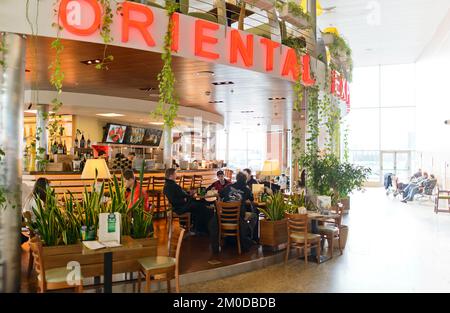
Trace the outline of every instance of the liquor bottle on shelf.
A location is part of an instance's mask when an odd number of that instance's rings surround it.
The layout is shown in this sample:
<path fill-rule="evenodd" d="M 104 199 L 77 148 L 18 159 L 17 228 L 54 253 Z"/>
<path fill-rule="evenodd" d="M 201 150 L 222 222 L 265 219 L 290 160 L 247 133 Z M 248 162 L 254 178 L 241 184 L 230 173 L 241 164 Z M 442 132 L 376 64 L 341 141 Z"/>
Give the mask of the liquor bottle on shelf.
<path fill-rule="evenodd" d="M 63 146 L 61 142 L 61 140 L 58 145 L 57 155 L 58 154 L 63 154 Z"/>
<path fill-rule="evenodd" d="M 91 148 L 91 141 L 88 135 L 87 146 L 87 148 Z"/>
<path fill-rule="evenodd" d="M 80 141 L 80 147 L 81 149 L 85 148 L 86 141 L 85 140 L 84 135 L 83 133 Z"/>
<path fill-rule="evenodd" d="M 63 149 L 63 154 L 67 154 L 67 148 L 66 143 L 64 140 Z"/>
<path fill-rule="evenodd" d="M 77 133 L 74 144 L 75 146 L 75 148 L 79 148 L 79 144 L 78 135 Z"/>

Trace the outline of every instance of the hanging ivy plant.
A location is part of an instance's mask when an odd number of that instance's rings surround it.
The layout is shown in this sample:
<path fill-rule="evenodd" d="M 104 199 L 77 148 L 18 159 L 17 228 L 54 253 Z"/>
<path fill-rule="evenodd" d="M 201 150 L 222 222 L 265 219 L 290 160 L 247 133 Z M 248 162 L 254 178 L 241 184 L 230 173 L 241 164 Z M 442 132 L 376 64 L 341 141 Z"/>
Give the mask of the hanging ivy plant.
<path fill-rule="evenodd" d="M 7 201 L 6 196 L 6 191 L 3 186 L 0 185 L 0 209 L 3 209 L 5 206 Z M 5 153 L 0 147 L 0 165 L 1 163 L 2 162 L 5 155 Z M 3 183 L 3 180 L 2 181 Z"/>
<path fill-rule="evenodd" d="M 4 72 L 6 68 L 5 55 L 7 53 L 6 42 L 5 36 L 2 34 L 0 34 L 0 65 L 2 68 Z"/>
<path fill-rule="evenodd" d="M 114 58 L 112 54 L 107 55 L 107 49 L 109 44 L 113 42 L 113 39 L 111 35 L 111 27 L 113 20 L 113 12 L 111 7 L 110 0 L 99 0 L 103 10 L 102 22 L 101 25 L 100 34 L 102 38 L 105 45 L 104 47 L 103 56 L 101 63 L 97 64 L 94 68 L 101 70 L 108 70 L 108 63 L 113 62 Z"/>
<path fill-rule="evenodd" d="M 162 55 L 163 65 L 161 72 L 158 74 L 159 88 L 159 101 L 153 113 L 154 117 L 160 118 L 164 121 L 164 125 L 170 128 L 174 128 L 174 122 L 178 112 L 179 104 L 178 98 L 176 97 L 175 90 L 175 76 L 172 67 L 172 56 L 171 52 L 172 41 L 173 21 L 172 17 L 178 8 L 178 4 L 172 1 L 166 1 L 166 8 L 169 19 L 168 26 L 164 39 L 164 50 Z"/>

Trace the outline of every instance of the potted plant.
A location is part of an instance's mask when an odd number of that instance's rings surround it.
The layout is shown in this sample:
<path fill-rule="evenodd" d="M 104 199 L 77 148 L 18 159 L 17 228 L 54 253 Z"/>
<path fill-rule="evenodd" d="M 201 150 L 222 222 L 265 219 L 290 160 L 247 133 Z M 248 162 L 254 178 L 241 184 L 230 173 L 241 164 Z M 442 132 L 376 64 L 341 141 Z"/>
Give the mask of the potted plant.
<path fill-rule="evenodd" d="M 279 8 L 280 12 L 280 18 L 285 21 L 297 27 L 302 28 L 309 28 L 311 24 L 309 14 L 305 12 L 301 6 L 292 1 L 288 1 L 287 3 L 281 4 L 277 3 L 277 7 Z"/>
<path fill-rule="evenodd" d="M 77 208 L 77 213 L 79 217 L 81 222 L 81 226 L 80 233 L 81 240 L 95 240 L 98 226 L 98 219 L 99 213 L 106 211 L 104 203 L 102 202 L 103 198 L 105 184 L 103 182 L 98 189 L 96 180 L 94 182 L 89 192 L 86 186 L 85 187 L 83 195 L 83 199 L 81 203 Z"/>
<path fill-rule="evenodd" d="M 303 190 L 301 193 L 292 194 L 289 196 L 286 211 L 287 212 L 291 214 L 298 214 L 303 211 L 307 209 L 307 203 L 305 193 Z"/>
<path fill-rule="evenodd" d="M 153 224 L 152 213 L 145 211 L 143 197 L 135 203 L 131 209 L 132 214 L 131 237 L 138 239 L 143 239 L 147 238 L 152 237 L 153 233 Z"/>
<path fill-rule="evenodd" d="M 260 208 L 266 219 L 260 221 L 260 244 L 270 246 L 275 249 L 278 246 L 287 242 L 287 221 L 285 218 L 285 212 L 287 208 L 287 204 L 285 203 L 283 194 L 278 192 L 268 197 L 266 204 L 266 208 Z"/>
<path fill-rule="evenodd" d="M 131 235 L 131 212 L 128 206 L 126 199 L 126 190 L 122 176 L 120 182 L 115 175 L 112 180 L 108 182 L 108 189 L 110 192 L 110 199 L 107 210 L 109 212 L 116 212 L 121 214 L 121 236 Z"/>

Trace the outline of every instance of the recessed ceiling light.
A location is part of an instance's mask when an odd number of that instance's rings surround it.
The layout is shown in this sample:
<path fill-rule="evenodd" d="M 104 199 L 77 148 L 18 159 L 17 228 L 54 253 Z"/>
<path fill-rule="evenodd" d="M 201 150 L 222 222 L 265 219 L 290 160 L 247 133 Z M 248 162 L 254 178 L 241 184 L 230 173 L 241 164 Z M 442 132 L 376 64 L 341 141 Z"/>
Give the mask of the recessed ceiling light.
<path fill-rule="evenodd" d="M 215 75 L 213 71 L 200 71 L 194 74 L 197 76 L 213 76 Z"/>
<path fill-rule="evenodd" d="M 98 116 L 107 117 L 121 117 L 125 116 L 124 114 L 112 113 L 103 113 L 99 114 L 95 114 Z"/>
<path fill-rule="evenodd" d="M 217 86 L 218 85 L 230 85 L 235 83 L 231 81 L 223 81 L 221 82 L 213 82 L 212 84 Z"/>
<path fill-rule="evenodd" d="M 158 125 L 161 126 L 159 125 L 164 125 L 164 122 L 149 122 L 149 124 L 154 125 Z"/>
<path fill-rule="evenodd" d="M 102 62 L 101 61 L 100 59 L 90 59 L 92 60 L 88 60 L 80 61 L 80 63 L 82 63 L 86 65 L 98 64 Z"/>

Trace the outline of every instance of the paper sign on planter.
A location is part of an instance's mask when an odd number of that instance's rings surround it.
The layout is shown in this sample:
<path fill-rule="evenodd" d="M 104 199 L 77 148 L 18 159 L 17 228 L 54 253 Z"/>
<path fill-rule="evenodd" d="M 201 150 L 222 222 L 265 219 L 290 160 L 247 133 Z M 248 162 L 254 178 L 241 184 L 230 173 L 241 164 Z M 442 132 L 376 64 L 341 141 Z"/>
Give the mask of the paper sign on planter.
<path fill-rule="evenodd" d="M 108 242 L 117 242 L 117 244 L 120 244 L 121 236 L 121 217 L 120 213 L 100 213 L 99 217 L 99 221 L 98 240 L 103 243 Z"/>

